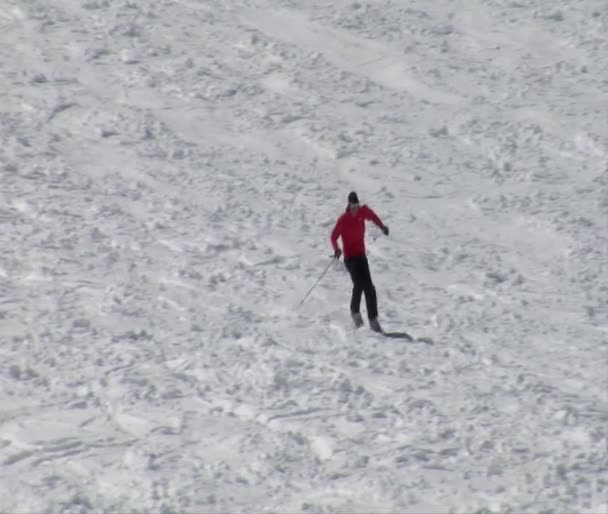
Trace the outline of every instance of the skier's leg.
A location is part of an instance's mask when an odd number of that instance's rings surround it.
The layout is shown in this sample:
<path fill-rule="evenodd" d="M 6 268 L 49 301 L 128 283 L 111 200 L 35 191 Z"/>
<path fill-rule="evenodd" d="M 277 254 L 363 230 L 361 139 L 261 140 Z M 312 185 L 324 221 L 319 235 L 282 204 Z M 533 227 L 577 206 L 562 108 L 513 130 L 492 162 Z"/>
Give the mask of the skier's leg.
<path fill-rule="evenodd" d="M 361 296 L 362 298 L 363 288 L 361 284 L 357 283 L 358 284 L 353 285 L 350 307 L 351 313 L 355 314 L 360 312 Z"/>
<path fill-rule="evenodd" d="M 362 288 L 365 295 L 366 305 L 369 320 L 374 320 L 378 318 L 377 296 L 375 287 L 371 278 L 371 275 L 367 258 L 364 258 L 361 268 L 361 272 Z"/>
<path fill-rule="evenodd" d="M 361 275 L 361 264 L 359 258 L 351 258 L 344 262 L 350 274 L 353 284 L 350 307 L 352 315 L 360 312 L 360 307 L 361 299 L 364 287 L 363 286 L 363 281 Z"/>
<path fill-rule="evenodd" d="M 375 287 L 373 284 L 369 284 L 365 291 L 366 307 L 367 307 L 368 317 L 370 320 L 375 319 L 378 317 L 377 299 L 377 295 Z"/>

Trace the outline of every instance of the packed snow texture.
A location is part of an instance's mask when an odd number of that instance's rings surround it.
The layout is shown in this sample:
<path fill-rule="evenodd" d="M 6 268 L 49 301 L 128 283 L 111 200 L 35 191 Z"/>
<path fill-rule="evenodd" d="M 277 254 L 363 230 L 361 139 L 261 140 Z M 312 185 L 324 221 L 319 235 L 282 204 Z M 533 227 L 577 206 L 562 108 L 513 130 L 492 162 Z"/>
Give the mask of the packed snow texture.
<path fill-rule="evenodd" d="M 507 512 L 606 512 L 608 508 L 608 7 L 606 0 L 407 0 L 146 0 L 1 0 L 0 15 L 0 512 Z M 329 263 L 329 234 L 353 189 L 392 229 L 388 238 L 368 227 L 368 254 L 384 328 L 431 338 L 433 345 L 382 338 L 365 327 L 353 331 L 349 313 L 350 279 L 341 262 L 335 263 L 301 307 L 300 301 Z"/>

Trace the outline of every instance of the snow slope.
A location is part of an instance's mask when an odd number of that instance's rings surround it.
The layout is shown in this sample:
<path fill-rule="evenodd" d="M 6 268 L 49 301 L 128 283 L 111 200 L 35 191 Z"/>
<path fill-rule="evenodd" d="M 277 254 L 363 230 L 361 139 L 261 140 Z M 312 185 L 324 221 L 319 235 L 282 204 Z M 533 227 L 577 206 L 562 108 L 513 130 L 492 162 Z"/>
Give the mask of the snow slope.
<path fill-rule="evenodd" d="M 608 506 L 608 9 L 605 0 L 468 1 L 174 0 L 2 0 L 0 12 L 0 512 L 607 512 Z M 337 263 L 302 306 L 297 305 L 329 262 L 329 233 L 353 188 L 392 229 L 388 239 L 369 228 L 368 251 L 384 328 L 432 338 L 433 345 L 386 339 L 349 326 L 349 275 Z"/>

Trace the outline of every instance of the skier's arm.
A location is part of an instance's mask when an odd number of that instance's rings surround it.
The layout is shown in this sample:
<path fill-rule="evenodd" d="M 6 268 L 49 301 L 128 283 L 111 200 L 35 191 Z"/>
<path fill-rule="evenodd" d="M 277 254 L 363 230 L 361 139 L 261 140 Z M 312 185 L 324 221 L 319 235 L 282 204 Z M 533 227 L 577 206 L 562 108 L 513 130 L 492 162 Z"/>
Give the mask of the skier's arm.
<path fill-rule="evenodd" d="M 382 221 L 374 211 L 366 205 L 361 208 L 364 219 L 371 221 L 381 229 L 384 231 L 385 227 L 384 223 Z"/>

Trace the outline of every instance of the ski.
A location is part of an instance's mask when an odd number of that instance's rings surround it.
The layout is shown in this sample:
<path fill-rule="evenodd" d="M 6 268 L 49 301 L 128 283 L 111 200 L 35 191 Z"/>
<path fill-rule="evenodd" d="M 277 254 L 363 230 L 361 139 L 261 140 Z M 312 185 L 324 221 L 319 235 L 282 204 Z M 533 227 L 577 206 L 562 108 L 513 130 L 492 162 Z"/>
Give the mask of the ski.
<path fill-rule="evenodd" d="M 384 337 L 389 338 L 398 339 L 402 339 L 408 342 L 417 343 L 421 343 L 429 345 L 433 345 L 434 341 L 430 338 L 426 337 L 414 337 L 406 332 L 400 331 L 396 331 L 392 332 L 382 331 L 381 333 Z"/>
<path fill-rule="evenodd" d="M 404 331 L 385 331 L 376 319 L 370 322 L 370 328 L 372 332 L 387 338 L 400 339 L 414 343 L 421 343 L 429 345 L 434 345 L 434 341 L 428 337 L 415 337 Z M 360 313 L 353 313 L 351 314 L 354 326 L 354 330 L 358 331 L 364 324 L 362 317 Z"/>

